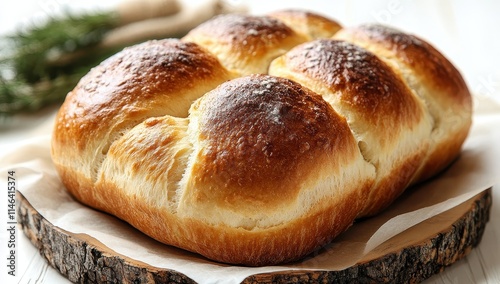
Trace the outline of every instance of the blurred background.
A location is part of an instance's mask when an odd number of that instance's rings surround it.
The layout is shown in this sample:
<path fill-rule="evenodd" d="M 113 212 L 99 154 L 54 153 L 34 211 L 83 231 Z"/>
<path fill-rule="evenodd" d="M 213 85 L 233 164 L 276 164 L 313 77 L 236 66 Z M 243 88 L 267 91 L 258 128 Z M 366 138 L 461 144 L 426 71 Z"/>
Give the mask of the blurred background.
<path fill-rule="evenodd" d="M 81 76 L 103 59 L 127 45 L 150 38 L 179 37 L 201 22 L 217 14 L 236 11 L 258 15 L 284 8 L 301 8 L 310 10 L 335 19 L 345 26 L 376 22 L 392 26 L 417 35 L 431 43 L 455 64 L 462 73 L 476 99 L 487 97 L 500 101 L 500 31 L 500 1 L 492 0 L 422 0 L 418 1 L 398 0 L 348 0 L 324 1 L 314 0 L 302 1 L 296 0 L 280 1 L 258 0 L 149 0 L 145 1 L 117 0 L 100 1 L 94 0 L 9 0 L 0 2 L 0 150 L 7 151 L 18 142 L 48 130 L 41 125 L 50 125 L 55 112 L 66 94 Z M 19 236 L 23 248 L 19 250 L 21 262 L 20 268 L 21 276 L 17 278 L 15 283 L 66 283 L 67 281 L 51 268 L 45 262 L 23 236 Z M 431 279 L 429 283 L 469 283 L 467 276 L 476 273 L 475 279 L 485 279 L 484 283 L 491 283 L 491 269 L 481 276 L 482 267 L 471 267 L 471 263 L 499 263 L 498 253 L 481 252 L 481 247 L 468 258 L 475 261 L 464 260 L 444 273 Z M 500 279 L 497 270 L 492 279 Z"/>

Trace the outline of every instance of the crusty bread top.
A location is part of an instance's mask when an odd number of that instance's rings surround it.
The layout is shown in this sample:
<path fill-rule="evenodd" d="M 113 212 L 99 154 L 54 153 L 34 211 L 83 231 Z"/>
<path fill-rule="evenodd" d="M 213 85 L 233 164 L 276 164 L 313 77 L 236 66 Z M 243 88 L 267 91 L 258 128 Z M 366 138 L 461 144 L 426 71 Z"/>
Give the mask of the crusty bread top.
<path fill-rule="evenodd" d="M 355 27 L 345 28 L 334 37 L 351 41 L 371 51 L 380 56 L 385 57 L 384 54 L 388 57 L 393 57 L 410 66 L 420 78 L 439 92 L 443 92 L 457 103 L 467 107 L 470 103 L 471 98 L 465 83 L 461 75 L 451 62 L 447 59 L 431 45 L 425 41 L 417 37 L 386 26 L 372 24 L 370 25 L 366 24 Z"/>
<path fill-rule="evenodd" d="M 307 40 L 304 36 L 298 34 L 292 29 L 277 19 L 266 17 L 251 16 L 239 14 L 231 14 L 218 16 L 202 24 L 188 33 L 182 40 L 197 43 L 216 55 L 223 65 L 230 71 L 235 72 L 241 76 L 256 73 L 266 73 L 269 65 L 273 59 L 281 55 L 294 46 Z"/>
<path fill-rule="evenodd" d="M 331 38 L 335 33 L 339 31 L 342 27 L 339 23 L 331 19 L 329 19 L 321 15 L 302 10 L 290 9 L 285 10 L 280 10 L 269 13 L 268 15 L 281 21 L 298 33 L 304 36 L 309 40 L 324 38 Z"/>

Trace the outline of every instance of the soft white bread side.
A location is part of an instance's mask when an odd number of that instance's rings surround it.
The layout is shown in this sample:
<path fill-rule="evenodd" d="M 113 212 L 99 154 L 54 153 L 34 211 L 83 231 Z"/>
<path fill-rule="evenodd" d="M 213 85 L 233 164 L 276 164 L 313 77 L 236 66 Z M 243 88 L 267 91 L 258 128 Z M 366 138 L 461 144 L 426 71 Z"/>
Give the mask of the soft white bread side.
<path fill-rule="evenodd" d="M 390 204 L 410 185 L 436 174 L 456 158 L 470 126 L 471 107 L 470 95 L 457 70 L 429 44 L 420 44 L 423 51 L 410 53 L 395 39 L 367 28 L 341 30 L 337 35 L 354 43 L 326 38 L 340 28 L 337 23 L 315 14 L 296 11 L 282 11 L 269 16 L 226 15 L 217 17 L 195 29 L 181 40 L 169 39 L 152 41 L 126 48 L 90 71 L 68 95 L 57 115 L 52 142 L 52 158 L 68 191 L 82 203 L 117 216 L 156 240 L 200 254 L 214 261 L 255 266 L 277 264 L 298 260 L 325 245 L 349 227 L 357 218 L 375 214 Z M 435 57 L 424 59 L 426 52 Z"/>

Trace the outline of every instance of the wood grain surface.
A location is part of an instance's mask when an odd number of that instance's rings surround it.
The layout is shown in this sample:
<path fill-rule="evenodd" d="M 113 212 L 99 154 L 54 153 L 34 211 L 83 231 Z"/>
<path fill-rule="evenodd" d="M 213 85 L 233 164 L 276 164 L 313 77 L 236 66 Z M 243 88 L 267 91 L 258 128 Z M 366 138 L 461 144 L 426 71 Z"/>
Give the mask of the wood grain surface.
<path fill-rule="evenodd" d="M 400 283 L 418 283 L 441 271 L 467 255 L 480 241 L 489 218 L 492 201 L 492 190 L 488 189 L 465 203 L 409 229 L 398 236 L 396 240 L 389 240 L 377 248 L 356 265 L 340 271 L 290 271 L 252 275 L 245 279 L 243 283 Z M 158 268 L 116 253 L 92 237 L 85 234 L 74 234 L 54 226 L 40 215 L 22 195 L 18 192 L 18 221 L 25 234 L 48 263 L 73 283 L 195 283 L 192 279 L 176 271 Z M 420 232 L 427 232 L 430 224 L 440 224 L 430 235 L 426 233 L 420 236 Z"/>

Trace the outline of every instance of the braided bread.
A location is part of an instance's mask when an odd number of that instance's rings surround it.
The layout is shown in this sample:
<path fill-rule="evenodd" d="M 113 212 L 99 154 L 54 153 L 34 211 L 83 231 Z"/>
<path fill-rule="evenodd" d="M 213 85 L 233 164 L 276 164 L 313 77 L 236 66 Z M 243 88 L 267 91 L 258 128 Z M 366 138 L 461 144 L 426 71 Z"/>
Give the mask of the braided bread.
<path fill-rule="evenodd" d="M 430 45 L 417 37 L 390 28 L 374 25 L 344 28 L 334 21 L 312 13 L 299 11 L 280 11 L 266 16 L 232 15 L 219 16 L 197 27 L 183 38 L 150 41 L 126 48 L 91 70 L 68 95 L 57 115 L 52 142 L 52 158 L 66 188 L 78 201 L 121 218 L 156 240 L 197 253 L 215 261 L 253 266 L 277 264 L 298 260 L 330 242 L 359 218 L 376 214 L 388 206 L 409 186 L 434 176 L 450 164 L 458 155 L 471 125 L 471 96 L 461 76 L 451 63 Z"/>

